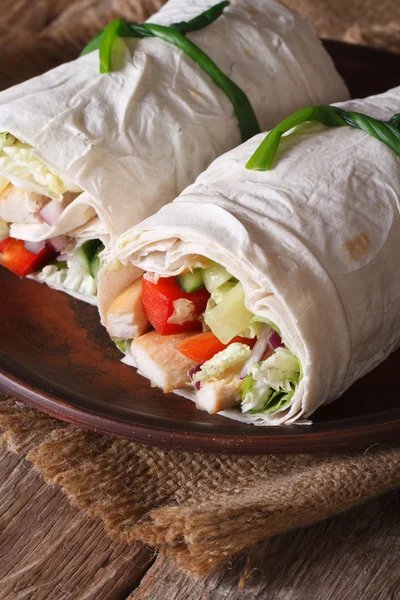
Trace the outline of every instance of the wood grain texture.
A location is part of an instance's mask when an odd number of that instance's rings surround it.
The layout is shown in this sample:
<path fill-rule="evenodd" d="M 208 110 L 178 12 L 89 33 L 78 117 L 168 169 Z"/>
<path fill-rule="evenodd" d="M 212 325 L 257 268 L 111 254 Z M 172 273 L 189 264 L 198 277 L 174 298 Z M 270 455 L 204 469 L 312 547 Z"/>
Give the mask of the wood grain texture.
<path fill-rule="evenodd" d="M 221 570 L 212 576 L 197 581 L 172 568 L 167 558 L 161 555 L 130 596 L 129 600 L 230 600 L 398 600 L 400 596 L 400 493 L 397 492 L 371 502 L 360 508 L 308 528 L 273 538 L 259 546 L 247 560 L 249 575 L 244 590 L 238 589 L 240 571 L 246 561 L 243 556 L 233 561 L 228 569 Z"/>
<path fill-rule="evenodd" d="M 48 486 L 29 464 L 19 457 L 5 450 L 0 450 L 0 600 L 7 600 L 107 600 L 124 599 L 136 585 L 154 559 L 154 552 L 141 544 L 129 545 L 113 540 L 106 535 L 101 521 L 86 516 L 76 508 L 71 506 L 66 497 L 57 486 Z"/>
<path fill-rule="evenodd" d="M 49 487 L 27 462 L 3 449 L 0 453 L 0 600 L 262 600 L 398 600 L 400 596 L 400 493 L 393 493 L 321 524 L 274 538 L 258 546 L 253 555 L 237 557 L 228 567 L 207 578 L 193 580 L 174 567 L 162 553 L 153 564 L 154 553 L 141 545 L 130 546 L 110 540 L 98 520 L 87 517 L 70 505 L 57 486 Z M 239 590 L 240 574 L 247 562 L 248 577 L 245 589 Z"/>

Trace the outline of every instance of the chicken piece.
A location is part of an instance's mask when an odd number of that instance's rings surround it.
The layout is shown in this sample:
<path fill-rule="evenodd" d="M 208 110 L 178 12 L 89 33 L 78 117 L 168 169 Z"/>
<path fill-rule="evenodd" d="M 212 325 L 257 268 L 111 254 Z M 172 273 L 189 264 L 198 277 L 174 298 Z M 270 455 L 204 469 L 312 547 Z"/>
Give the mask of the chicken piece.
<path fill-rule="evenodd" d="M 138 369 L 142 375 L 150 380 L 153 386 L 161 388 L 167 394 L 175 389 L 187 387 L 189 383 L 188 371 L 196 366 L 196 362 L 186 357 L 174 347 L 193 333 L 186 333 L 163 336 L 155 331 L 151 331 L 132 342 L 131 347 L 131 352 Z"/>
<path fill-rule="evenodd" d="M 134 339 L 147 331 L 150 326 L 149 322 L 144 312 L 142 302 L 142 289 L 141 278 L 136 280 L 118 296 L 114 300 L 110 306 L 106 314 L 106 324 L 109 335 L 113 338 L 126 340 L 129 339 Z"/>
<path fill-rule="evenodd" d="M 10 183 L 5 189 L 0 192 L 0 218 L 9 223 L 34 224 L 44 222 L 40 216 L 39 212 L 49 198 L 35 193 L 17 188 Z"/>
<path fill-rule="evenodd" d="M 215 414 L 219 411 L 233 407 L 241 402 L 241 388 L 242 380 L 237 376 L 230 378 L 226 378 L 219 380 L 212 380 L 208 382 L 202 383 L 200 388 L 196 393 L 196 404 L 199 409 L 204 410 L 211 414 Z"/>

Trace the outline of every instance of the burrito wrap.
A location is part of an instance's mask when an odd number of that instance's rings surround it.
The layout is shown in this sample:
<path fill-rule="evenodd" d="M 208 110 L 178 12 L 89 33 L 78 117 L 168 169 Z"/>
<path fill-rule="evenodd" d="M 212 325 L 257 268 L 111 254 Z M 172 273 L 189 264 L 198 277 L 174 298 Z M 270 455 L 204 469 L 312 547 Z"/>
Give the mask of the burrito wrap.
<path fill-rule="evenodd" d="M 159 39 L 148 38 L 139 40 L 125 39 L 126 51 L 125 63 L 122 68 L 106 75 L 99 75 L 99 52 L 95 51 L 3 92 L 0 96 L 0 131 L 6 131 L 36 148 L 36 155 L 50 167 L 88 193 L 74 202 L 56 225 L 39 224 L 13 224 L 10 235 L 22 239 L 37 241 L 56 236 L 83 224 L 97 214 L 102 221 L 104 233 L 114 238 L 176 197 L 217 156 L 241 142 L 239 128 L 231 103 L 225 94 L 195 62 L 175 47 Z M 187 36 L 214 60 L 221 70 L 243 89 L 250 99 L 262 129 L 267 129 L 298 107 L 307 104 L 347 98 L 346 88 L 310 24 L 273 0 L 233 0 L 222 16 L 210 25 Z M 165 25 L 178 21 L 189 20 L 214 4 L 214 0 L 171 0 L 149 21 Z M 93 210 L 83 210 L 84 203 Z"/>
<path fill-rule="evenodd" d="M 99 304 L 103 320 L 108 307 L 119 290 L 145 270 L 171 277 L 196 264 L 196 254 L 209 257 L 227 268 L 243 285 L 249 310 L 276 323 L 287 346 L 301 360 L 303 375 L 290 407 L 274 414 L 241 414 L 238 410 L 223 411 L 228 416 L 261 425 L 287 423 L 306 418 L 321 404 L 334 400 L 354 382 L 382 362 L 400 343 L 400 280 L 398 266 L 400 251 L 400 157 L 382 143 L 361 131 L 349 127 L 329 128 L 317 123 L 306 123 L 283 138 L 271 171 L 249 171 L 244 166 L 265 136 L 259 135 L 219 158 L 171 204 L 120 237 L 114 255 L 127 266 L 113 272 L 104 267 L 99 276 Z M 400 109 L 400 91 L 400 87 L 381 95 L 339 104 L 343 109 L 362 112 L 379 119 L 387 119 Z"/>

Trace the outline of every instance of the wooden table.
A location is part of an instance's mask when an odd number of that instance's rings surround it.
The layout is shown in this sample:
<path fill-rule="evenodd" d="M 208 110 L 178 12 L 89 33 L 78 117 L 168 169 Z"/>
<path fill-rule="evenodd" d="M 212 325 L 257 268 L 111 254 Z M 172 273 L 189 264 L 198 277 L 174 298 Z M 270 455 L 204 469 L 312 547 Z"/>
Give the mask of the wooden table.
<path fill-rule="evenodd" d="M 254 600 L 400 600 L 400 492 L 393 493 L 323 523 L 269 540 L 257 548 L 252 562 L 253 568 L 244 591 L 237 590 L 243 558 L 239 558 L 226 568 L 205 579 L 193 580 L 171 565 L 161 553 L 157 555 L 153 550 L 140 544 L 130 546 L 109 538 L 105 533 L 101 522 L 88 517 L 71 505 L 58 487 L 47 485 L 25 460 L 6 450 L 0 450 L 0 600 Z"/>

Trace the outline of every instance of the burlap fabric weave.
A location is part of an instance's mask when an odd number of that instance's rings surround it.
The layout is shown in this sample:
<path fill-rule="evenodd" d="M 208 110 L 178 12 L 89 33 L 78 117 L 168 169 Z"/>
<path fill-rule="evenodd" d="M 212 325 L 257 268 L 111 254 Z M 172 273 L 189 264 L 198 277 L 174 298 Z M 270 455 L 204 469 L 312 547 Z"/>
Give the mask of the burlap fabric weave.
<path fill-rule="evenodd" d="M 4 399 L 0 403 L 1 440 L 13 451 L 24 454 L 48 481 L 60 484 L 72 502 L 92 515 L 101 517 L 109 534 L 132 542 L 138 539 L 158 547 L 163 545 L 176 564 L 195 576 L 208 574 L 240 551 L 250 548 L 267 537 L 326 518 L 400 486 L 400 444 L 374 446 L 362 453 L 313 456 L 309 455 L 244 457 L 177 452 L 149 447 L 84 431 L 53 419 L 13 401 Z"/>
<path fill-rule="evenodd" d="M 158 547 L 164 545 L 175 563 L 194 575 L 206 575 L 241 551 L 252 547 L 267 537 L 321 520 L 400 486 L 400 443 L 390 445 L 378 444 L 361 453 L 312 456 L 308 455 L 248 457 L 204 455 L 153 448 L 84 431 L 57 421 L 0 394 L 0 438 L 11 450 L 23 454 L 46 479 L 61 486 L 72 502 L 90 514 L 101 518 L 110 534 L 131 541 L 139 539 Z M 0 83 L 3 88 L 74 57 L 87 40 L 112 18 L 119 16 L 141 21 L 162 4 L 161 0 L 1 0 L 0 25 Z M 344 0 L 285 0 L 286 4 L 311 18 L 322 36 L 372 45 L 400 52 L 400 3 L 389 0 Z"/>

